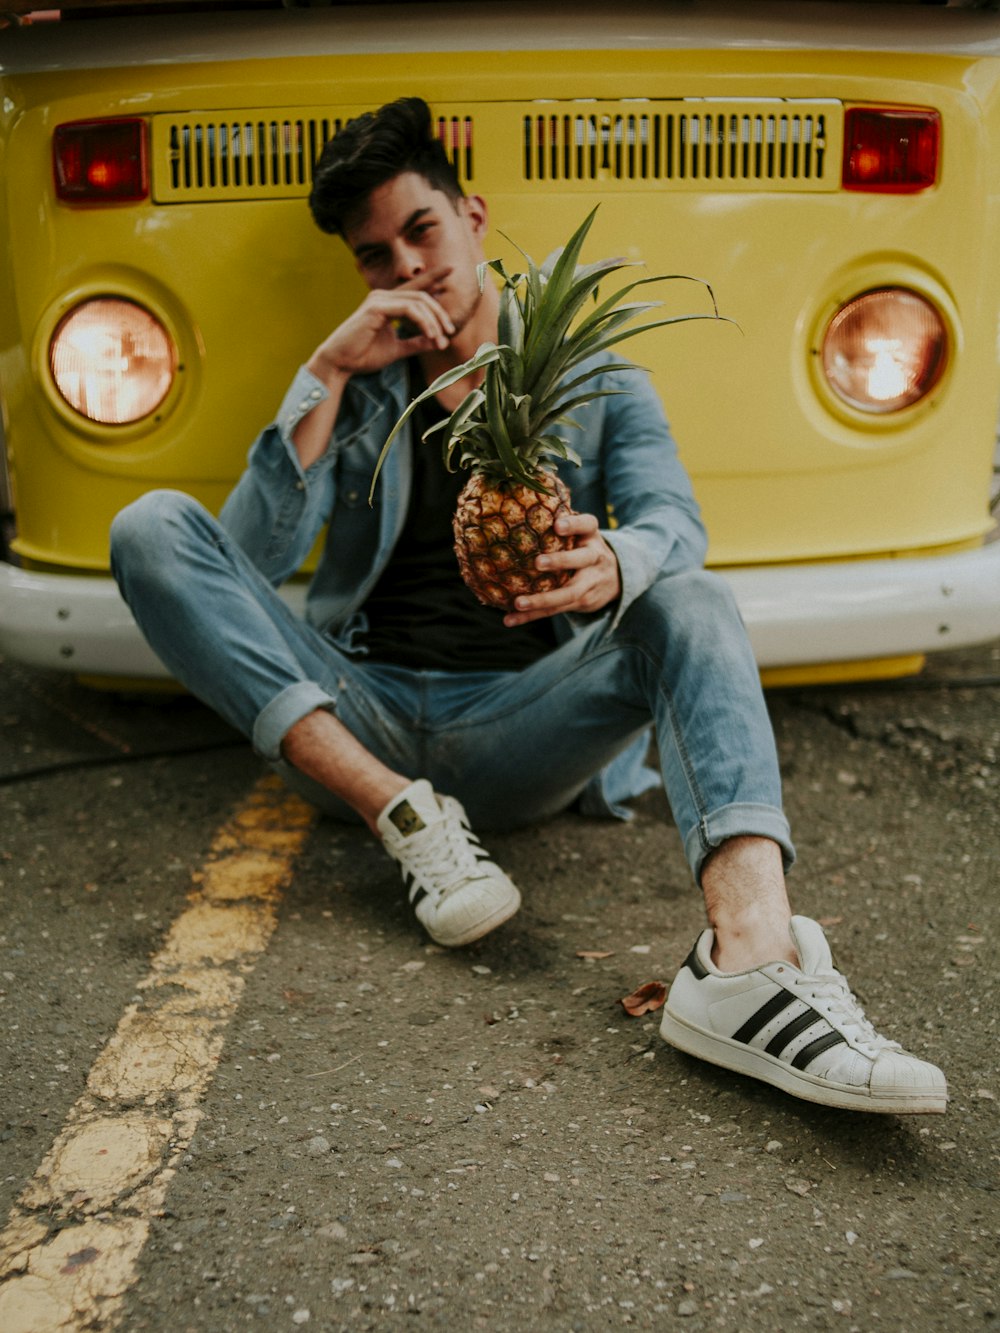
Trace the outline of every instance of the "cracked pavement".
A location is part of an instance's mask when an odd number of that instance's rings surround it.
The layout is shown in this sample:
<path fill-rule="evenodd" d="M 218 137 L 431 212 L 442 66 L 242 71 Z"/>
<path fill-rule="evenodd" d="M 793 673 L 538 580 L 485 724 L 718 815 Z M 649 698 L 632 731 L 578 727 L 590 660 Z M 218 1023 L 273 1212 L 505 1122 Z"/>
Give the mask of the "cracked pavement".
<path fill-rule="evenodd" d="M 939 657 L 914 681 L 769 693 L 799 860 L 789 883 L 796 908 L 824 920 L 837 958 L 879 1028 L 946 1068 L 953 1096 L 947 1116 L 899 1118 L 831 1112 L 686 1058 L 659 1042 L 656 1013 L 629 1019 L 618 1001 L 645 981 L 671 979 L 703 921 L 662 795 L 645 797 L 629 826 L 564 818 L 487 843 L 524 892 L 525 908 L 509 926 L 469 949 L 448 953 L 429 944 L 409 918 L 393 866 L 362 832 L 319 821 L 308 833 L 289 884 L 274 898 L 275 928 L 251 963 L 222 955 L 194 980 L 167 969 L 150 995 L 151 960 L 165 955 L 192 894 L 213 883 L 212 846 L 264 772 L 251 750 L 191 700 L 93 695 L 62 678 L 0 664 L 0 921 L 0 1204 L 22 1210 L 28 1232 L 56 1237 L 48 1262 L 69 1276 L 110 1249 L 134 1275 L 122 1283 L 118 1328 L 155 1331 L 412 1328 L 594 1330 L 614 1327 L 716 1329 L 942 1329 L 994 1327 L 1000 1312 L 1000 1082 L 997 1057 L 1000 805 L 1000 643 Z M 202 1040 L 219 1061 L 197 1093 L 197 1121 L 176 1122 L 174 1103 L 100 1093 L 121 1116 L 108 1156 L 138 1143 L 124 1202 L 74 1229 L 32 1181 L 46 1159 L 58 1165 L 94 1070 L 114 1071 L 116 1033 L 133 1006 L 195 1021 L 169 1053 L 181 1061 Z M 147 1183 L 158 1159 L 171 1165 L 160 1197 Z M 96 1295 L 88 1322 L 66 1327 L 112 1327 Z M 124 1093 L 136 1069 L 127 1059 L 119 1070 Z M 82 1127 L 111 1132 L 101 1116 Z"/>

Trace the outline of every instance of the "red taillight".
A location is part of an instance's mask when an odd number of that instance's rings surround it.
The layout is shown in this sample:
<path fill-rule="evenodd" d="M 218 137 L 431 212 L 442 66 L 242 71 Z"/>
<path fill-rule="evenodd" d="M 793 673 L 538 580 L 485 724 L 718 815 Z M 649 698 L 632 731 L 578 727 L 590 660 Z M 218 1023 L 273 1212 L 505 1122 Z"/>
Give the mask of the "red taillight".
<path fill-rule="evenodd" d="M 931 109 L 874 107 L 854 107 L 846 110 L 842 182 L 844 189 L 893 193 L 913 193 L 935 185 L 938 174 L 940 143 L 940 115 Z"/>
<path fill-rule="evenodd" d="M 60 200 L 71 203 L 129 202 L 147 198 L 149 191 L 148 183 L 145 123 L 140 119 L 110 119 L 67 123 L 56 127 L 53 139 L 53 151 L 56 193 Z"/>

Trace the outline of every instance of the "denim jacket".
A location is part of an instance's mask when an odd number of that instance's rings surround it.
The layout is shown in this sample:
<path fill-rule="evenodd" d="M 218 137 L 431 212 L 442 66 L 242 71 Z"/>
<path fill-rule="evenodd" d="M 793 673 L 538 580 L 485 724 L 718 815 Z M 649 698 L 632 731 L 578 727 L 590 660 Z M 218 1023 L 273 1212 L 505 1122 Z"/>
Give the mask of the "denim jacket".
<path fill-rule="evenodd" d="M 220 521 L 275 587 L 295 573 L 308 556 L 325 524 L 327 529 L 307 594 L 307 620 L 343 648 L 351 648 L 357 632 L 365 627 L 363 604 L 387 563 L 406 518 L 411 483 L 413 441 L 406 423 L 393 445 L 377 482 L 372 505 L 368 500 L 375 464 L 385 439 L 406 406 L 409 384 L 402 360 L 375 374 L 350 379 L 327 450 L 306 470 L 301 467 L 291 436 L 297 425 L 328 394 L 323 384 L 305 368 L 299 370 L 276 417 L 251 447 L 247 468 L 223 507 Z M 614 628 L 633 601 L 660 576 L 702 564 L 707 544 L 697 504 L 659 401 L 644 372 L 608 368 L 591 380 L 594 390 L 621 390 L 573 412 L 579 428 L 566 432 L 581 464 L 560 463 L 558 470 L 571 489 L 575 510 L 595 514 L 618 561 L 622 588 L 620 600 L 598 615 L 606 631 Z M 594 811 L 622 813 L 616 804 L 654 784 L 640 762 L 646 746 L 634 746 L 608 769 L 595 792 Z M 561 640 L 594 625 L 595 616 L 558 616 L 555 628 Z"/>

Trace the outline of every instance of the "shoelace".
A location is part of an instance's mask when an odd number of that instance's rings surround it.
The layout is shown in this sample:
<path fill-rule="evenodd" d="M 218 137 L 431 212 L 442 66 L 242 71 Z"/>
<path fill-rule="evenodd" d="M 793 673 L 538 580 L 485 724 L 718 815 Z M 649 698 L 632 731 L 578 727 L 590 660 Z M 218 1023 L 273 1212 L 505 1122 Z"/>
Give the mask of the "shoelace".
<path fill-rule="evenodd" d="M 407 842 L 407 858 L 411 868 L 417 877 L 415 881 L 439 902 L 443 901 L 453 892 L 467 883 L 470 878 L 480 878 L 479 862 L 474 845 L 474 835 L 467 831 L 456 813 L 445 804 L 443 819 Z"/>
<path fill-rule="evenodd" d="M 831 1001 L 828 1007 L 829 1016 L 841 1023 L 845 1029 L 853 1029 L 851 1034 L 859 1044 L 867 1045 L 876 1053 L 881 1050 L 901 1049 L 900 1044 L 879 1034 L 865 1014 L 863 1008 L 851 990 L 845 977 L 838 972 L 829 975 L 815 976 L 804 976 L 795 980 L 796 987 L 810 990 L 813 996 Z"/>

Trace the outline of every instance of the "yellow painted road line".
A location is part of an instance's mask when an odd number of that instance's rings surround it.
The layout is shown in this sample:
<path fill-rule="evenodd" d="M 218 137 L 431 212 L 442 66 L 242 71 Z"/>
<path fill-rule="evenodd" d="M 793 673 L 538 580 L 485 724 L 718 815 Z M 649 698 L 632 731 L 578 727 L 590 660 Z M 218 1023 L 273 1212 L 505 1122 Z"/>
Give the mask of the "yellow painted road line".
<path fill-rule="evenodd" d="M 47 1333 L 114 1326 L 136 1273 L 152 1220 L 161 1210 L 178 1161 L 190 1144 L 203 1113 L 200 1106 L 219 1059 L 226 1026 L 237 1008 L 248 975 L 276 927 L 279 898 L 313 823 L 314 812 L 272 778 L 264 778 L 217 833 L 184 912 L 174 924 L 141 983 L 142 1001 L 130 1005 L 89 1073 L 86 1092 L 69 1112 L 66 1124 L 12 1210 L 0 1240 L 0 1329 L 5 1333 Z"/>

